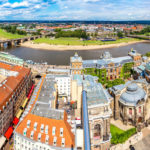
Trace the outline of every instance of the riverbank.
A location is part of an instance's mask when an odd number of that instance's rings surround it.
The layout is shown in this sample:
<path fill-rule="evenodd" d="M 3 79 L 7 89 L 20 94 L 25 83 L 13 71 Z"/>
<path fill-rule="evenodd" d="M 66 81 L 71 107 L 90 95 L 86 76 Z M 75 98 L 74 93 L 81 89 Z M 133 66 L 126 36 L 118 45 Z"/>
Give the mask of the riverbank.
<path fill-rule="evenodd" d="M 9 33 L 1 29 L 0 30 L 0 40 L 14 39 L 20 38 L 24 38 L 26 36 L 22 35 Z"/>
<path fill-rule="evenodd" d="M 72 50 L 96 50 L 108 48 L 113 48 L 117 47 L 126 46 L 132 44 L 145 42 L 149 42 L 150 41 L 141 40 L 140 41 L 136 41 L 126 42 L 113 44 L 97 45 L 90 45 L 86 46 L 78 45 L 77 46 L 71 45 L 53 45 L 42 43 L 39 44 L 35 43 L 34 43 L 31 41 L 26 42 L 21 44 L 21 46 L 35 49 L 36 50 L 50 50 L 48 51 L 56 50 L 54 51 L 58 50 L 56 51 Z"/>

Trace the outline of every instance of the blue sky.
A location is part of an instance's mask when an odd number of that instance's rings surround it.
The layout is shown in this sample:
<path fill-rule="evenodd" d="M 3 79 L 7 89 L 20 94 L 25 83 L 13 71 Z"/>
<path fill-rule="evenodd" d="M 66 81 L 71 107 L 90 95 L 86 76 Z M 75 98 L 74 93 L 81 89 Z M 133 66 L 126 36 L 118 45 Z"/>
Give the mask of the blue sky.
<path fill-rule="evenodd" d="M 150 0 L 0 0 L 0 20 L 150 20 Z"/>

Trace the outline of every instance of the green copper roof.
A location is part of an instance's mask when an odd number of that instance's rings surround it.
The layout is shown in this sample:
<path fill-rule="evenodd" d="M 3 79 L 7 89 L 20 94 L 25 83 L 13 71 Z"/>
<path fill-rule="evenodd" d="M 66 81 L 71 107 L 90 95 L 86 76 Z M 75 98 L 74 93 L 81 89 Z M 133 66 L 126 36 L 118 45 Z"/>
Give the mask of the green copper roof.
<path fill-rule="evenodd" d="M 0 60 L 3 60 L 1 58 L 4 58 L 9 59 L 16 63 L 17 64 L 21 64 L 21 66 L 24 62 L 24 60 L 17 57 L 8 53 L 4 52 L 0 52 L 0 57 L 1 57 Z"/>

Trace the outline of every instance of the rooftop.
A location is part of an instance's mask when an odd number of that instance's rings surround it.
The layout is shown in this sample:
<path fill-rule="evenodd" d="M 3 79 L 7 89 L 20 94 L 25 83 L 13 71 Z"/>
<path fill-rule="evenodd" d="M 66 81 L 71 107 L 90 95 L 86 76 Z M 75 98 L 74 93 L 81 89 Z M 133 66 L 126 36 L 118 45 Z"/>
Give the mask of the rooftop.
<path fill-rule="evenodd" d="M 13 71 L 19 73 L 15 76 L 9 76 L 2 81 L 0 85 L 0 110 L 3 110 L 3 106 L 6 106 L 6 104 L 10 97 L 11 97 L 13 93 L 19 85 L 28 74 L 29 76 L 30 70 L 30 69 L 23 67 L 19 66 L 9 65 L 4 63 L 0 63 L 0 68 L 8 71 Z"/>
<path fill-rule="evenodd" d="M 82 57 L 78 56 L 78 54 L 76 52 L 74 56 L 70 58 L 70 62 L 82 62 Z"/>
<path fill-rule="evenodd" d="M 86 67 L 90 67 L 91 65 L 91 67 L 104 68 L 109 67 L 107 66 L 111 63 L 114 63 L 116 67 L 117 66 L 122 65 L 125 63 L 132 62 L 133 61 L 131 56 L 125 56 L 123 57 L 111 58 L 111 59 L 107 57 L 103 58 L 105 59 L 91 60 L 85 60 L 83 61 L 83 65 L 86 69 Z"/>
<path fill-rule="evenodd" d="M 17 63 L 21 65 L 23 65 L 24 61 L 24 60 L 17 57 L 13 55 L 6 52 L 0 52 L 0 60 L 2 61 L 1 57 L 2 58 L 6 58 L 12 60 L 13 60 Z"/>
<path fill-rule="evenodd" d="M 65 111 L 64 110 L 52 109 L 50 105 L 51 97 L 51 96 L 55 90 L 54 85 L 55 81 L 53 80 L 55 79 L 53 75 L 44 75 L 40 81 L 39 82 L 35 90 L 27 108 L 26 107 L 27 111 L 26 115 L 22 115 L 24 116 L 19 123 L 14 133 L 18 133 L 22 135 L 20 136 L 24 136 L 37 142 L 39 142 L 47 144 L 51 146 L 55 149 L 54 147 L 62 147 L 59 149 L 67 148 L 74 147 L 75 143 L 75 137 L 71 127 L 67 121 L 67 115 Z M 56 144 L 53 144 L 55 140 Z M 62 142 L 64 142 L 64 145 L 62 145 Z"/>
<path fill-rule="evenodd" d="M 101 84 L 96 82 L 97 78 L 98 77 L 94 77 L 90 75 L 86 75 L 85 77 L 84 75 L 84 79 L 83 83 L 84 89 L 87 93 L 87 102 L 88 106 L 92 106 L 102 104 L 106 104 L 110 102 L 109 98 L 110 98 L 106 92 L 106 91 Z"/>

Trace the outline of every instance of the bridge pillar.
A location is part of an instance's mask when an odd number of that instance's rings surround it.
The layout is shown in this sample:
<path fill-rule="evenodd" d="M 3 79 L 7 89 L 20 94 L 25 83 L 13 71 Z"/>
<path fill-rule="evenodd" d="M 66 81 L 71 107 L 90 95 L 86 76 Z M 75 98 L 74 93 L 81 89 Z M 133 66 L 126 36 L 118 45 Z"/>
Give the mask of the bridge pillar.
<path fill-rule="evenodd" d="M 15 46 L 15 41 L 13 39 L 11 42 L 11 46 Z"/>
<path fill-rule="evenodd" d="M 22 39 L 19 41 L 22 43 L 25 41 Z"/>
<path fill-rule="evenodd" d="M 0 43 L 0 48 L 4 48 L 4 43 L 2 43 L 4 42 Z"/>

